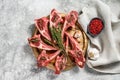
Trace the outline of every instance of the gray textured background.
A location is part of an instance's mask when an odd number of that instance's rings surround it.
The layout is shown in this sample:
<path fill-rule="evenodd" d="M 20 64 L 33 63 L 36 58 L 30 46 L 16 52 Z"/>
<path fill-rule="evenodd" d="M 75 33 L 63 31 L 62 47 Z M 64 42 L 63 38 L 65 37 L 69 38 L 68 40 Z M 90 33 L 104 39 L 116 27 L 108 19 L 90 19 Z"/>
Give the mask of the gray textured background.
<path fill-rule="evenodd" d="M 112 75 L 114 74 L 104 74 L 96 72 L 90 69 L 86 66 L 84 69 L 80 69 L 77 67 L 76 67 L 71 70 L 64 72 L 59 75 L 55 75 L 52 71 L 45 68 L 37 69 L 36 66 L 36 61 L 33 55 L 32 51 L 28 45 L 27 38 L 31 36 L 32 31 L 34 22 L 34 19 L 42 17 L 47 15 L 50 13 L 51 9 L 55 8 L 59 11 L 64 12 L 68 12 L 73 9 L 79 11 L 85 6 L 89 6 L 88 3 L 89 0 L 44 0 L 0 0 L 0 80 L 120 80 L 120 74 Z M 115 6 L 120 8 L 120 0 L 101 0 L 110 6 L 113 11 L 116 10 Z"/>

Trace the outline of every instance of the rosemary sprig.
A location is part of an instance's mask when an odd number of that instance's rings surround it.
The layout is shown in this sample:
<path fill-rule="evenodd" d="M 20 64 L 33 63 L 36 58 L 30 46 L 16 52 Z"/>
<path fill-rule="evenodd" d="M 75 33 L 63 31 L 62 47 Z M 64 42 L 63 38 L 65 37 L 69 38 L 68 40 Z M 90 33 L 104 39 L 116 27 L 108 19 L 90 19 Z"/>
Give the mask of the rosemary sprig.
<path fill-rule="evenodd" d="M 55 35 L 57 43 L 60 49 L 64 50 L 63 41 L 62 42 L 61 32 L 61 28 L 59 26 L 56 30 L 54 27 L 55 31 L 54 30 L 55 34 Z"/>
<path fill-rule="evenodd" d="M 44 42 L 50 45 L 52 45 L 54 44 L 50 41 L 46 39 L 44 39 Z"/>
<path fill-rule="evenodd" d="M 60 26 L 61 26 L 59 23 L 58 27 L 54 28 L 56 27 L 49 27 L 50 33 L 51 31 L 51 35 L 53 39 L 53 41 L 54 39 L 56 43 L 59 48 L 64 55 L 66 55 L 66 53 L 65 48 L 64 48 L 61 34 L 62 30 Z"/>
<path fill-rule="evenodd" d="M 53 31 L 53 28 L 49 26 L 48 28 L 49 28 L 51 35 L 54 41 L 56 39 Z"/>
<path fill-rule="evenodd" d="M 35 39 L 31 39 L 30 42 L 38 42 L 40 40 L 36 38 Z"/>

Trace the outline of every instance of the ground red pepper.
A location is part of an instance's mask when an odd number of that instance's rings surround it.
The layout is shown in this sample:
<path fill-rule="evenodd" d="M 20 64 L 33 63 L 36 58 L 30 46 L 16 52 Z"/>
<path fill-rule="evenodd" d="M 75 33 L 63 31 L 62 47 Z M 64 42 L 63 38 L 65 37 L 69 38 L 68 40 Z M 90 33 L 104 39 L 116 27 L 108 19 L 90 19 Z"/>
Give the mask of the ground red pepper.
<path fill-rule="evenodd" d="M 90 22 L 88 26 L 88 33 L 93 37 L 97 36 L 102 30 L 104 28 L 103 21 L 99 18 L 93 18 Z"/>

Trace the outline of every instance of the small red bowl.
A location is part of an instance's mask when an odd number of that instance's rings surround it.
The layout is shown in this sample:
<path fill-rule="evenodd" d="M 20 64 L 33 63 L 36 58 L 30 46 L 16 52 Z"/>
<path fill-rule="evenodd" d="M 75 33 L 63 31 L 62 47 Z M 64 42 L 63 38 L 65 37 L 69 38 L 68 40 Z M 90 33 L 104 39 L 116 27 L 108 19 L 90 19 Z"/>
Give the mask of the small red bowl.
<path fill-rule="evenodd" d="M 104 28 L 104 24 L 102 20 L 103 19 L 97 18 L 93 18 L 90 22 L 87 28 L 87 33 L 93 37 L 94 37 L 100 34 L 101 32 Z"/>

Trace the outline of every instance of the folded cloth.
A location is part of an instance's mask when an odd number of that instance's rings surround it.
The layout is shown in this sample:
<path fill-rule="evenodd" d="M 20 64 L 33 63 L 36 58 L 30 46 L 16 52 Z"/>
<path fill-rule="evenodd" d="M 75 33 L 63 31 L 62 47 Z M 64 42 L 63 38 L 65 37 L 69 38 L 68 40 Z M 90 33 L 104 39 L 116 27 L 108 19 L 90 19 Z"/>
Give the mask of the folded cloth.
<path fill-rule="evenodd" d="M 79 16 L 79 21 L 87 35 L 90 41 L 89 40 L 89 44 L 87 52 L 87 63 L 88 67 L 89 67 L 97 71 L 105 73 L 120 73 L 120 36 L 119 38 L 120 32 L 120 21 L 118 17 L 116 20 L 113 14 L 115 12 L 111 12 L 110 8 L 104 3 L 99 0 L 92 0 L 91 4 L 92 2 L 93 4 L 88 7 L 84 7 L 82 10 L 82 14 L 80 15 Z M 87 27 L 91 19 L 95 18 L 96 17 L 101 18 L 103 20 L 104 24 L 104 28 L 101 33 L 97 36 L 93 38 L 93 37 L 90 36 L 87 32 Z"/>

